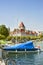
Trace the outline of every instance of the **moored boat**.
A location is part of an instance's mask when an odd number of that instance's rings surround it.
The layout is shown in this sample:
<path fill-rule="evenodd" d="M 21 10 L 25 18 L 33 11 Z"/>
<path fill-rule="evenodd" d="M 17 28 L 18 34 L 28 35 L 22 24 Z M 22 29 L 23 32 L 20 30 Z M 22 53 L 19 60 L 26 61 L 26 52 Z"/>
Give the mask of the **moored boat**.
<path fill-rule="evenodd" d="M 28 42 L 16 44 L 11 46 L 3 47 L 3 50 L 10 52 L 21 53 L 21 52 L 24 53 L 28 52 L 26 53 L 31 52 L 36 52 L 40 51 L 40 48 L 39 47 L 35 47 L 32 41 L 26 41 Z"/>

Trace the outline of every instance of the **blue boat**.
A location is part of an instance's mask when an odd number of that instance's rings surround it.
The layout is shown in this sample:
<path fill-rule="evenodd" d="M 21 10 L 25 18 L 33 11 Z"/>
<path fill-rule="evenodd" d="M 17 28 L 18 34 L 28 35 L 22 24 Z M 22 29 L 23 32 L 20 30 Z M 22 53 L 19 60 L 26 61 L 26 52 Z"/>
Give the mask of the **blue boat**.
<path fill-rule="evenodd" d="M 11 46 L 4 47 L 3 50 L 11 52 L 21 53 L 21 52 L 25 53 L 23 52 L 36 52 L 40 50 L 40 48 L 38 48 L 34 47 L 34 45 L 32 41 L 26 41 L 28 42 L 16 44 Z"/>

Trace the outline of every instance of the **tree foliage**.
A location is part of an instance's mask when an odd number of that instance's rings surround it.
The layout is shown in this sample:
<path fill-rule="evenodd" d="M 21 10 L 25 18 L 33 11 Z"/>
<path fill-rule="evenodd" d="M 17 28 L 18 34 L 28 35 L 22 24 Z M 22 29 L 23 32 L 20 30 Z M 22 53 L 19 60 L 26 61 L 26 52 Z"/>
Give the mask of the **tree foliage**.
<path fill-rule="evenodd" d="M 3 39 L 5 39 L 5 36 L 0 34 L 0 40 Z"/>
<path fill-rule="evenodd" d="M 6 38 L 9 34 L 8 28 L 4 25 L 0 25 L 0 34 L 5 36 Z"/>

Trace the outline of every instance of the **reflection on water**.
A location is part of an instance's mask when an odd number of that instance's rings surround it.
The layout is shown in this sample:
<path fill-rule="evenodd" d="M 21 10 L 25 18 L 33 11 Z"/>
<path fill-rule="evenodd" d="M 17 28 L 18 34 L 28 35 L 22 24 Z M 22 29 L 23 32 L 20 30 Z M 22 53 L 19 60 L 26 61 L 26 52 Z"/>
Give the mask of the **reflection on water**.
<path fill-rule="evenodd" d="M 10 60 L 9 58 L 5 60 L 6 65 L 16 65 L 16 64 L 15 60 L 11 59 Z"/>

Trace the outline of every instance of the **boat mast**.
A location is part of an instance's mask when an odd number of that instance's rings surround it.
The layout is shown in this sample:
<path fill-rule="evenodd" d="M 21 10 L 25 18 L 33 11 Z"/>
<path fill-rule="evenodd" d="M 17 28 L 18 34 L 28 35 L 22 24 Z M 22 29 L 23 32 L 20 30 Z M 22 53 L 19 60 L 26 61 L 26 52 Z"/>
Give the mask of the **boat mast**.
<path fill-rule="evenodd" d="M 17 27 L 16 29 L 16 45 L 17 43 Z M 18 24 L 18 20 L 17 18 L 17 22 Z"/>

